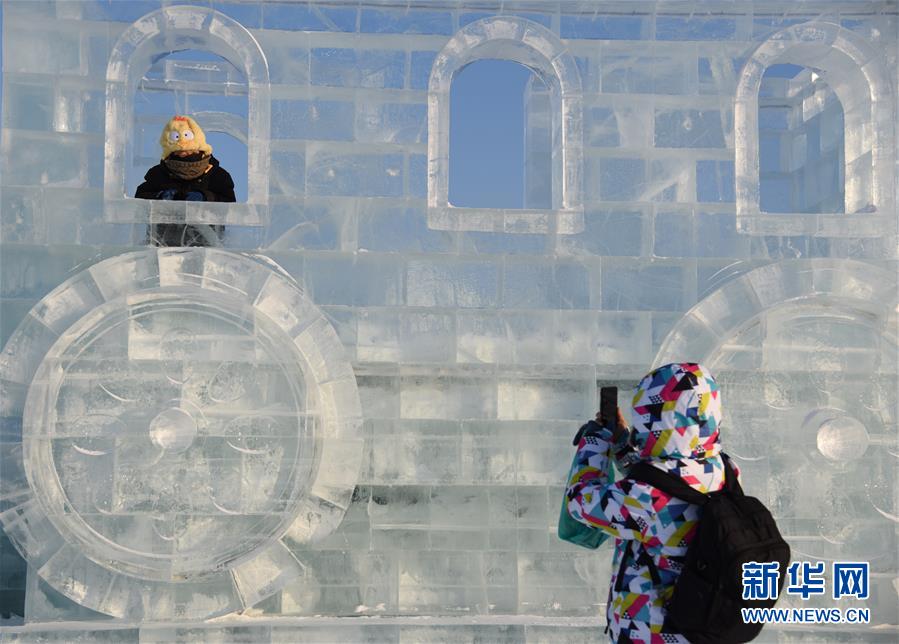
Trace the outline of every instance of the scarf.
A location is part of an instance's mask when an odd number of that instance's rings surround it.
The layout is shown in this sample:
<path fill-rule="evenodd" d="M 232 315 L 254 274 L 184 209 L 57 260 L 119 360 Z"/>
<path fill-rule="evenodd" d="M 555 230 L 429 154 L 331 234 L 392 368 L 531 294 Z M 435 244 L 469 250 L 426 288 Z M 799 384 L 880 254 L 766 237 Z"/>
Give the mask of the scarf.
<path fill-rule="evenodd" d="M 186 157 L 177 157 L 171 155 L 163 161 L 167 169 L 177 177 L 183 180 L 193 180 L 198 178 L 206 172 L 210 164 L 211 155 L 205 154 L 200 152 Z"/>

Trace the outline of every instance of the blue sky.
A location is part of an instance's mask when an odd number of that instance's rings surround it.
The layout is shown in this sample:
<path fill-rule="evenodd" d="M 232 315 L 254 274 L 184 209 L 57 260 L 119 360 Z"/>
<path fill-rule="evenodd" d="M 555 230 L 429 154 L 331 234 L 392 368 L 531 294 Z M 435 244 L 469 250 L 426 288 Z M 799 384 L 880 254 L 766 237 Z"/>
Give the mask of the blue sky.
<path fill-rule="evenodd" d="M 461 70 L 452 84 L 450 111 L 451 117 L 450 140 L 450 202 L 457 206 L 502 207 L 520 208 L 523 204 L 524 112 L 523 96 L 526 84 L 533 72 L 518 63 L 500 60 L 481 60 Z"/>

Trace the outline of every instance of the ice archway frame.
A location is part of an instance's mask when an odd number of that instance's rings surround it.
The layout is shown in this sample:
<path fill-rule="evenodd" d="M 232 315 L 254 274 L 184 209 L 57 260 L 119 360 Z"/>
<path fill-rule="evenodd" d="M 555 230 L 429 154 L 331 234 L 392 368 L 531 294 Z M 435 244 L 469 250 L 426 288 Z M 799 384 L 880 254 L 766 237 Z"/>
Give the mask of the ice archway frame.
<path fill-rule="evenodd" d="M 870 43 L 848 30 L 830 22 L 805 22 L 777 32 L 757 48 L 743 67 L 737 86 L 735 101 L 735 168 L 737 220 L 740 231 L 752 234 L 824 234 L 838 237 L 881 236 L 885 226 L 895 229 L 894 196 L 894 88 L 884 65 L 883 55 Z M 758 121 L 759 93 L 762 78 L 767 68 L 783 62 L 821 70 L 825 81 L 841 102 L 844 112 L 845 134 L 845 214 L 767 214 L 760 211 L 760 162 Z"/>
<path fill-rule="evenodd" d="M 125 193 L 125 176 L 127 141 L 133 134 L 134 97 L 138 82 L 156 57 L 184 49 L 208 51 L 222 57 L 245 74 L 248 92 L 248 110 L 246 122 L 248 194 L 247 202 L 239 204 L 182 204 L 186 223 L 206 223 L 250 226 L 266 224 L 269 197 L 270 83 L 267 60 L 259 44 L 249 31 L 235 20 L 215 10 L 196 6 L 176 5 L 163 8 L 145 15 L 127 28 L 115 43 L 109 58 L 106 77 L 106 102 L 104 184 L 105 219 L 112 222 L 146 222 L 153 214 L 154 203 L 143 200 L 130 200 Z M 167 204 L 166 211 L 171 211 L 173 204 Z"/>
<path fill-rule="evenodd" d="M 436 56 L 429 79 L 428 100 L 428 220 L 430 228 L 445 230 L 575 234 L 583 230 L 583 126 L 581 81 L 575 61 L 559 38 L 540 24 L 519 17 L 497 16 L 476 21 L 457 32 Z M 487 58 L 513 61 L 528 67 L 542 79 L 550 93 L 552 120 L 552 208 L 548 210 L 457 208 L 449 202 L 450 92 L 454 77 L 468 64 Z"/>

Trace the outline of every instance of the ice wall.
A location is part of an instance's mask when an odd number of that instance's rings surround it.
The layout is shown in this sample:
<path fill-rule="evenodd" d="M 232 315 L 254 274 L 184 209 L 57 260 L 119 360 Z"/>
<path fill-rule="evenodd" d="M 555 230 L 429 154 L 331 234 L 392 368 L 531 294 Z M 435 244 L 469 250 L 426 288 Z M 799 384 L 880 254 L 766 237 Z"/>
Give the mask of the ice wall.
<path fill-rule="evenodd" d="M 562 544 L 554 535 L 573 429 L 597 408 L 598 386 L 615 383 L 625 393 L 652 364 L 675 359 L 703 360 L 720 379 L 725 395 L 724 445 L 744 470 L 745 487 L 772 507 L 798 559 L 872 561 L 871 629 L 766 630 L 767 641 L 896 640 L 899 513 L 897 408 L 896 7 L 894 2 L 743 3 L 409 2 L 398 5 L 374 1 L 301 3 L 9 2 L 3 5 L 2 174 L 0 178 L 0 384 L 0 519 L 4 532 L 0 590 L 27 587 L 25 625 L 1 627 L 10 641 L 239 639 L 269 641 L 580 641 L 600 638 L 611 557 Z M 549 208 L 456 208 L 448 201 L 449 92 L 454 72 L 480 57 L 511 59 L 531 67 L 545 86 L 526 97 L 526 150 L 551 148 L 550 158 L 525 158 L 528 173 L 551 177 Z M 152 160 L 155 113 L 182 104 L 211 128 L 247 143 L 247 201 L 235 204 L 166 204 L 128 199 L 132 173 Z M 223 248 L 151 250 L 143 245 L 148 222 L 225 223 Z M 791 181 L 769 209 L 761 182 L 772 177 L 760 160 L 776 135 L 779 171 Z M 789 103 L 778 113 L 764 71 L 784 63 L 809 69 L 778 97 Z M 221 62 L 174 63 L 163 56 L 177 50 L 206 52 Z M 844 141 L 839 187 L 824 136 Z M 813 71 L 836 99 L 809 88 Z"/>

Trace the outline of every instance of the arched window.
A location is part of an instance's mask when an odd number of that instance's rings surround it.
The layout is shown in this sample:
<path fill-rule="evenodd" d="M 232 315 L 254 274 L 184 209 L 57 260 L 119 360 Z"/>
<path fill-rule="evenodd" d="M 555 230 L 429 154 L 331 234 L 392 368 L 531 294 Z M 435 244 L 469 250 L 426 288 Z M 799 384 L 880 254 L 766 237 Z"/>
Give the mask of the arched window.
<path fill-rule="evenodd" d="M 750 234 L 813 234 L 826 230 L 828 235 L 837 237 L 879 235 L 893 210 L 894 196 L 892 163 L 894 152 L 893 98 L 891 87 L 880 52 L 851 32 L 833 23 L 811 22 L 793 26 L 775 34 L 756 49 L 743 68 L 737 89 L 735 108 L 735 166 L 737 219 L 740 230 Z M 814 195 L 790 195 L 790 217 L 780 213 L 766 213 L 765 206 L 785 200 L 770 197 L 775 187 L 760 171 L 771 167 L 771 142 L 763 137 L 770 122 L 760 123 L 760 116 L 769 119 L 763 110 L 768 97 L 759 95 L 787 82 L 774 80 L 786 64 L 804 69 L 796 72 L 800 91 L 809 94 L 809 114 L 819 105 L 837 121 L 837 102 L 842 109 L 843 133 L 842 169 L 832 174 L 843 177 L 843 206 L 839 207 L 839 187 L 824 196 L 830 203 L 816 203 Z M 820 168 L 807 168 L 825 173 L 826 157 Z M 828 108 L 828 93 L 831 89 L 834 95 Z M 801 138 L 797 130 L 797 155 Z"/>
<path fill-rule="evenodd" d="M 551 209 L 551 150 L 548 95 L 540 78 L 526 67 L 513 61 L 481 59 L 468 65 L 458 74 L 452 85 L 450 137 L 451 141 L 449 200 L 455 207 Z"/>
<path fill-rule="evenodd" d="M 790 64 L 770 66 L 763 75 L 759 98 L 759 175 L 760 211 L 770 213 L 845 213 L 844 142 L 843 106 L 817 70 Z"/>
<path fill-rule="evenodd" d="M 106 221 L 116 222 L 149 222 L 158 203 L 129 198 L 147 162 L 158 163 L 158 137 L 164 122 L 177 110 L 196 116 L 208 135 L 218 158 L 226 148 L 229 152 L 226 166 L 240 189 L 243 176 L 247 185 L 237 204 L 180 202 L 185 211 L 185 223 L 261 226 L 267 222 L 269 185 L 270 93 L 268 66 L 264 55 L 256 40 L 242 25 L 217 11 L 202 7 L 170 6 L 146 15 L 126 29 L 113 47 L 107 69 L 104 193 Z M 214 106 L 203 99 L 203 88 L 217 94 Z"/>
<path fill-rule="evenodd" d="M 207 51 L 188 49 L 158 57 L 138 82 L 133 103 L 134 109 L 134 135 L 126 140 L 126 166 L 125 196 L 133 195 L 136 186 L 140 184 L 147 169 L 160 161 L 159 135 L 164 125 L 175 114 L 188 114 L 195 118 L 203 130 L 215 156 L 233 176 L 237 202 L 247 202 L 247 84 L 244 72 L 222 57 Z"/>
<path fill-rule="evenodd" d="M 581 83 L 574 60 L 558 37 L 541 25 L 518 17 L 496 16 L 471 23 L 457 33 L 444 47 L 434 60 L 429 82 L 428 105 L 428 219 L 430 228 L 445 230 L 575 234 L 583 230 L 583 198 L 582 177 L 583 159 Z M 549 91 L 551 150 L 549 157 L 551 169 L 551 196 L 547 207 L 501 208 L 455 207 L 450 200 L 450 163 L 451 87 L 456 76 L 468 65 L 485 58 L 512 61 L 528 67 Z"/>

